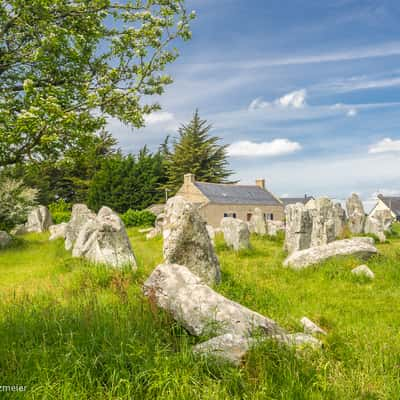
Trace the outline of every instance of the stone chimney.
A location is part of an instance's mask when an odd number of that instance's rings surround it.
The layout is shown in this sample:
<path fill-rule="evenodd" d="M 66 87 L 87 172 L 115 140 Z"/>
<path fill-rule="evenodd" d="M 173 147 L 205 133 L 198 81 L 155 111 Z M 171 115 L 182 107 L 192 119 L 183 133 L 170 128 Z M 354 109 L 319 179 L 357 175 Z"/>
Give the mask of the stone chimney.
<path fill-rule="evenodd" d="M 195 181 L 195 175 L 191 173 L 189 173 L 184 175 L 184 184 L 186 185 L 192 183 L 196 182 Z"/>
<path fill-rule="evenodd" d="M 256 179 L 256 186 L 261 187 L 259 188 L 265 189 L 265 179 Z"/>

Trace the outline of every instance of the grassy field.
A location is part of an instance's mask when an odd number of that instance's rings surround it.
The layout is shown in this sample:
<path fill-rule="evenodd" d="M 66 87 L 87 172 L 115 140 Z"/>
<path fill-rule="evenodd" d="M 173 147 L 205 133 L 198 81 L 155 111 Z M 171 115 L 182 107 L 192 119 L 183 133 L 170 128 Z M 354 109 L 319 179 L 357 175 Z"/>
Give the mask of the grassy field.
<path fill-rule="evenodd" d="M 361 261 L 351 258 L 333 260 L 317 267 L 298 272 L 282 268 L 282 241 L 252 237 L 252 250 L 236 253 L 228 250 L 221 239 L 217 240 L 217 252 L 221 263 L 223 283 L 216 289 L 221 293 L 275 320 L 291 332 L 302 331 L 298 320 L 305 315 L 328 331 L 322 350 L 298 356 L 291 350 L 270 342 L 253 349 L 240 369 L 192 355 L 190 348 L 201 339 L 192 337 L 166 315 L 151 309 L 141 292 L 141 284 L 161 260 L 161 238 L 148 241 L 134 228 L 129 233 L 139 264 L 138 272 L 106 270 L 72 258 L 64 249 L 62 241 L 48 242 L 46 234 L 26 236 L 11 248 L 0 252 L 0 385 L 23 385 L 27 387 L 24 393 L 0 393 L 0 398 L 65 399 L 191 399 L 399 399 L 400 392 L 400 235 L 394 236 L 387 243 L 379 245 L 380 254 L 367 263 L 377 276 L 374 281 L 354 276 L 349 272 Z"/>

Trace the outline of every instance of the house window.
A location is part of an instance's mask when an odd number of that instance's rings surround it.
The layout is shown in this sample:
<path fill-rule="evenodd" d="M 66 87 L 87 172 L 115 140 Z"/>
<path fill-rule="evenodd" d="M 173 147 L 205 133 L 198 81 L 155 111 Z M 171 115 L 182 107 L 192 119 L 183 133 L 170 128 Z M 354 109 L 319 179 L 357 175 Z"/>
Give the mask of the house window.
<path fill-rule="evenodd" d="M 268 213 L 264 214 L 265 221 L 266 220 L 273 220 L 274 218 L 273 213 Z"/>
<path fill-rule="evenodd" d="M 236 218 L 236 213 L 224 213 L 224 217 L 229 217 Z"/>
<path fill-rule="evenodd" d="M 247 221 L 250 221 L 252 216 L 252 213 L 247 213 Z"/>

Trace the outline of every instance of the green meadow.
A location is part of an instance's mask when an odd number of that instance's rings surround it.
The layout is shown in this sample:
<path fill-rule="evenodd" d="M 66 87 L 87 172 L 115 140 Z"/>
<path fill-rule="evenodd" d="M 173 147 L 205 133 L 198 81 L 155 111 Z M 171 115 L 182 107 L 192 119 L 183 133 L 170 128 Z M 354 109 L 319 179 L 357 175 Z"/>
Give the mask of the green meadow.
<path fill-rule="evenodd" d="M 162 260 L 162 238 L 147 241 L 137 229 L 130 229 L 129 234 L 138 262 L 138 272 L 113 270 L 75 259 L 65 250 L 62 240 L 48 242 L 48 234 L 31 234 L 15 241 L 10 249 L 0 251 L 0 385 L 25 385 L 26 392 L 1 393 L 1 398 L 54 399 L 158 399 L 169 400 L 190 399 L 398 399 L 400 393 L 400 226 L 386 243 L 378 245 L 380 254 L 366 262 L 376 275 L 374 280 L 355 276 L 349 271 L 363 262 L 354 258 L 336 259 L 303 271 L 293 271 L 282 267 L 283 258 L 282 240 L 252 236 L 252 250 L 237 253 L 227 249 L 221 237 L 217 238 L 216 249 L 221 263 L 222 283 L 215 289 L 229 298 L 273 319 L 290 332 L 301 332 L 300 317 L 307 316 L 328 332 L 320 350 L 296 354 L 294 350 L 269 341 L 252 349 L 239 369 L 216 360 L 193 356 L 191 347 L 205 338 L 192 337 L 167 315 L 154 308 L 141 293 L 142 283 Z"/>

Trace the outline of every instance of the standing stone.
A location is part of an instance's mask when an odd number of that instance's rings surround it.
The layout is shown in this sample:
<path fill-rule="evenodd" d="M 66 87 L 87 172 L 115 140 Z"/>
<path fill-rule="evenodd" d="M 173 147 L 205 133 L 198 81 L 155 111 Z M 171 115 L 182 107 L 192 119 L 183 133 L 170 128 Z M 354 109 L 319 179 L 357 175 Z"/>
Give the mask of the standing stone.
<path fill-rule="evenodd" d="M 165 218 L 163 226 L 163 252 L 166 263 L 184 265 L 203 280 L 207 284 L 220 283 L 220 266 L 211 240 L 207 231 L 206 224 L 193 204 L 187 201 L 182 196 L 176 196 L 169 199 L 166 205 L 165 212 Z"/>
<path fill-rule="evenodd" d="M 303 326 L 304 332 L 310 334 L 320 334 L 327 335 L 327 332 L 321 328 L 308 318 L 304 316 L 304 317 L 301 318 L 300 322 Z"/>
<path fill-rule="evenodd" d="M 25 225 L 25 232 L 35 232 L 39 233 L 47 231 L 53 223 L 51 215 L 47 207 L 40 205 L 31 210 L 31 211 L 28 215 L 27 221 Z"/>
<path fill-rule="evenodd" d="M 373 214 L 372 216 L 380 221 L 383 226 L 384 231 L 386 232 L 390 232 L 394 221 L 394 219 L 392 215 L 390 210 L 386 209 L 387 210 L 376 210 Z"/>
<path fill-rule="evenodd" d="M 102 207 L 97 216 L 93 219 L 89 219 L 80 230 L 77 238 L 74 244 L 72 255 L 75 257 L 84 257 L 95 263 L 107 264 L 113 267 L 121 267 L 129 265 L 134 269 L 137 269 L 136 261 L 123 223 L 119 216 L 107 207 Z"/>
<path fill-rule="evenodd" d="M 11 243 L 12 239 L 10 235 L 6 232 L 4 231 L 0 231 L 0 248 L 4 248 L 6 247 Z"/>
<path fill-rule="evenodd" d="M 278 232 L 286 230 L 285 229 L 285 223 L 282 221 L 278 221 L 268 220 L 267 223 L 267 231 L 268 235 L 272 236 L 276 236 L 278 233 Z"/>
<path fill-rule="evenodd" d="M 310 247 L 318 246 L 322 245 L 327 244 L 335 240 L 335 232 L 334 206 L 332 201 L 329 198 L 323 197 L 317 199 L 313 201 L 314 208 L 310 208 L 310 205 L 306 206 L 309 210 L 312 220 L 312 227 L 311 242 Z"/>
<path fill-rule="evenodd" d="M 59 224 L 50 226 L 49 231 L 50 231 L 50 235 L 49 240 L 54 240 L 60 238 L 65 238 L 66 229 L 68 224 L 64 222 Z"/>
<path fill-rule="evenodd" d="M 370 215 L 366 218 L 364 230 L 365 233 L 370 234 L 377 236 L 380 242 L 385 242 L 386 240 L 385 230 L 383 221 Z"/>
<path fill-rule="evenodd" d="M 341 238 L 344 232 L 345 227 L 347 222 L 346 212 L 345 211 L 339 202 L 334 204 L 334 211 L 335 231 L 335 237 L 337 238 Z"/>
<path fill-rule="evenodd" d="M 65 249 L 70 251 L 73 247 L 74 243 L 77 238 L 79 233 L 82 228 L 87 222 L 96 218 L 96 214 L 92 211 L 84 204 L 75 204 L 72 208 L 72 212 L 70 221 L 69 221 L 65 231 Z"/>
<path fill-rule="evenodd" d="M 285 215 L 286 223 L 285 238 L 284 249 L 290 253 L 309 248 L 311 243 L 312 223 L 312 219 L 310 213 L 302 203 L 295 203 L 297 204 L 292 204 L 285 207 Z"/>
<path fill-rule="evenodd" d="M 237 251 L 242 249 L 246 249 L 250 248 L 250 232 L 248 226 L 244 221 L 237 219 L 229 217 L 224 217 L 221 221 L 220 225 L 224 236 L 224 239 L 227 245 Z"/>
<path fill-rule="evenodd" d="M 208 233 L 211 240 L 214 241 L 215 237 L 215 231 L 213 227 L 214 226 L 208 225 L 206 225 L 206 228 Z"/>
<path fill-rule="evenodd" d="M 267 233 L 267 226 L 264 214 L 259 208 L 255 208 L 255 209 L 250 219 L 250 224 L 252 227 L 255 233 L 259 235 L 266 235 Z"/>
<path fill-rule="evenodd" d="M 354 234 L 359 234 L 364 232 L 365 219 L 366 219 L 363 205 L 358 195 L 354 193 L 346 200 L 346 205 L 348 217 L 348 224 L 350 231 Z"/>

